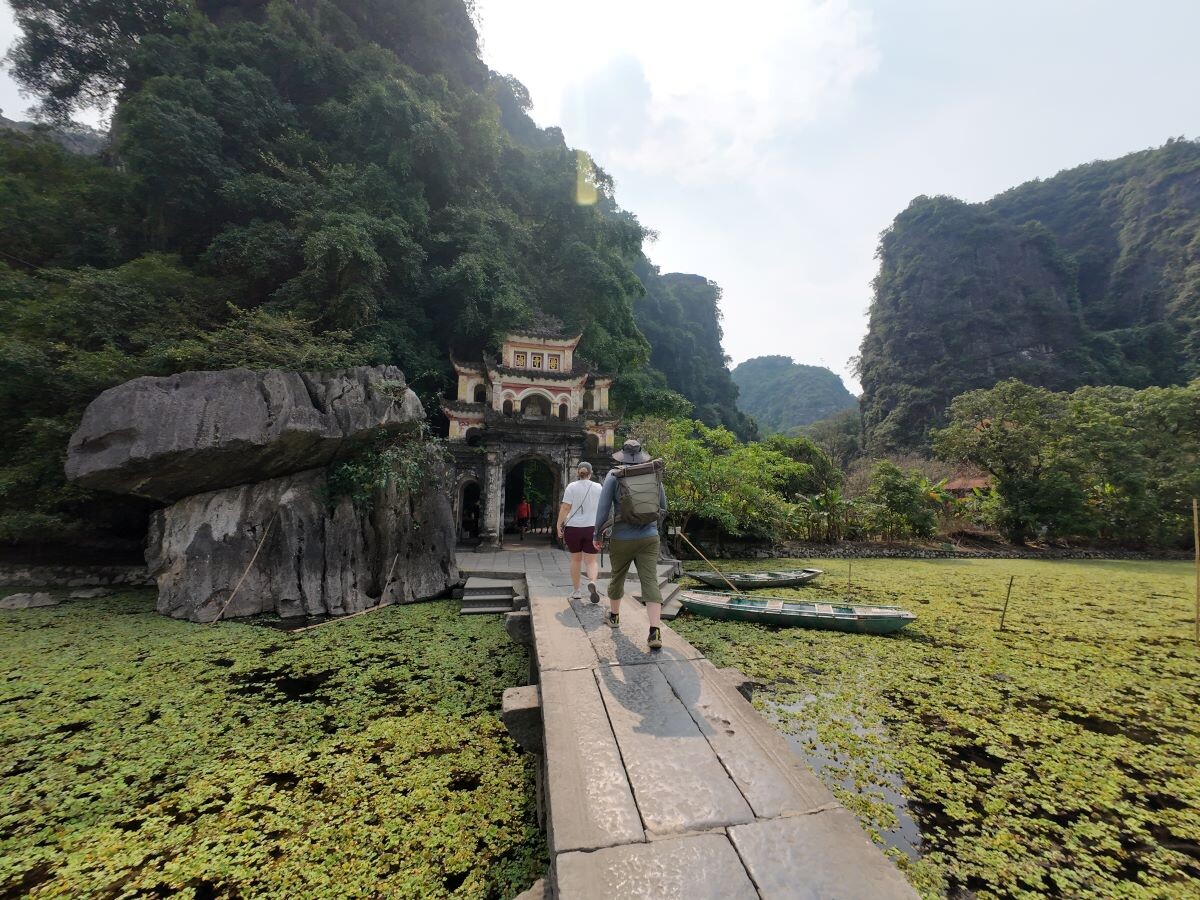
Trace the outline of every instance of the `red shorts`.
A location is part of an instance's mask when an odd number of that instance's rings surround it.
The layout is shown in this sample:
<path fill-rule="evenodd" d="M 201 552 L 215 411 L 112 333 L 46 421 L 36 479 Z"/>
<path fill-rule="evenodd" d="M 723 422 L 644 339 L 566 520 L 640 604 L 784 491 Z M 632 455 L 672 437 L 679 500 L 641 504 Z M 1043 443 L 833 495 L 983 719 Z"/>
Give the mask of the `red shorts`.
<path fill-rule="evenodd" d="M 593 554 L 597 553 L 593 541 L 594 531 L 592 527 L 584 526 L 580 527 L 565 527 L 564 536 L 567 548 L 572 554 L 581 552 Z"/>

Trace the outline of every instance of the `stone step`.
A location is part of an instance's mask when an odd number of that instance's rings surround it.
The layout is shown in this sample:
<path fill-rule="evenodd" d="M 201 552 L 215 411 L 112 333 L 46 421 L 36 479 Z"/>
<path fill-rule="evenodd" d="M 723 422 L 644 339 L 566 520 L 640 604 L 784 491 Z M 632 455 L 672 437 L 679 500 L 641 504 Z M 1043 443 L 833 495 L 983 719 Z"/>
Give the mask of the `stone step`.
<path fill-rule="evenodd" d="M 515 595 L 516 591 L 513 581 L 503 579 L 474 577 L 468 578 L 463 589 L 463 597 L 467 598 L 504 596 L 511 597 Z"/>
<path fill-rule="evenodd" d="M 460 615 L 506 614 L 513 611 L 511 599 L 506 601 L 487 600 L 483 601 L 468 600 L 464 600 L 460 608 Z"/>
<path fill-rule="evenodd" d="M 503 603 L 507 603 L 511 606 L 513 600 L 516 599 L 516 595 L 509 593 L 491 592 L 493 593 L 468 594 L 461 598 L 465 602 L 476 604 L 484 602 L 494 604 Z"/>

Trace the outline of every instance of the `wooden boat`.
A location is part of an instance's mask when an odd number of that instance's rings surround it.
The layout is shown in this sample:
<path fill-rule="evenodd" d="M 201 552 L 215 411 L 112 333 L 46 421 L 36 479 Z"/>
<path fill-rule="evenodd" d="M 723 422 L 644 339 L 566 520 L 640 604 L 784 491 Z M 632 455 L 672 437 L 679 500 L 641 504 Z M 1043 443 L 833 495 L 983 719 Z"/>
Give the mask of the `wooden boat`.
<path fill-rule="evenodd" d="M 714 572 L 701 571 L 685 573 L 711 587 L 724 591 L 731 585 L 738 590 L 797 587 L 810 582 L 822 574 L 823 570 L 812 568 L 771 572 L 751 572 L 727 573 L 724 578 Z"/>
<path fill-rule="evenodd" d="M 855 633 L 886 634 L 898 631 L 916 619 L 914 614 L 897 607 L 857 605 L 838 603 L 804 602 L 781 598 L 739 596 L 715 591 L 685 590 L 679 594 L 680 601 L 687 610 L 697 615 L 715 619 L 745 621 L 782 626 L 795 626 Z"/>

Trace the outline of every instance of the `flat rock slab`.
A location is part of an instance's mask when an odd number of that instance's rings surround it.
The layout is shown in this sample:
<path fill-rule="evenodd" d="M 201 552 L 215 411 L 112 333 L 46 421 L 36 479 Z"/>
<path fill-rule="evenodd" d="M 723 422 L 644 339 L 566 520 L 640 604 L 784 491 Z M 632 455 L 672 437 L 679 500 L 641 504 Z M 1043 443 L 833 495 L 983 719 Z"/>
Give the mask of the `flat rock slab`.
<path fill-rule="evenodd" d="M 761 818 L 809 813 L 837 806 L 836 799 L 803 762 L 792 752 L 785 739 L 762 717 L 707 659 L 675 662 L 663 662 L 659 667 L 674 692 L 682 701 L 706 740 L 757 816 Z"/>
<path fill-rule="evenodd" d="M 560 900 L 578 900 L 582 898 L 606 898 L 614 900 L 758 900 L 759 896 L 727 838 L 722 834 L 703 834 L 600 850 L 592 853 L 564 853 L 556 859 L 557 884 Z"/>
<path fill-rule="evenodd" d="M 673 659 L 703 659 L 702 653 L 667 627 L 662 627 L 663 648 L 652 652 L 647 645 L 649 622 L 645 608 L 627 598 L 622 602 L 619 627 L 615 629 L 608 626 L 605 621 L 609 602 L 603 597 L 599 603 L 593 604 L 586 599 L 567 600 L 593 648 L 596 658 L 601 665 L 637 665 Z M 603 596 L 605 586 L 601 583 L 600 590 Z"/>
<path fill-rule="evenodd" d="M 536 580 L 531 576 L 528 583 L 530 594 L 530 611 L 538 670 L 543 673 L 593 667 L 598 663 L 595 651 L 568 599 L 560 592 L 554 591 L 550 585 Z"/>
<path fill-rule="evenodd" d="M 618 746 L 591 670 L 544 672 L 540 683 L 550 825 L 549 835 L 552 852 L 599 848 L 640 841 L 645 837 Z"/>
<path fill-rule="evenodd" d="M 646 832 L 658 835 L 704 830 L 754 820 L 754 814 L 685 706 L 689 698 L 680 699 L 656 664 L 598 668 L 595 673 Z"/>
<path fill-rule="evenodd" d="M 66 477 L 87 487 L 171 502 L 194 494 L 275 478 L 328 464 L 338 454 L 344 455 L 381 432 L 425 421 L 419 398 L 406 387 L 402 371 L 392 366 L 354 368 L 322 373 L 256 372 L 246 369 L 188 372 L 166 377 L 140 377 L 105 391 L 86 408 L 80 425 L 69 441 Z"/>
<path fill-rule="evenodd" d="M 837 808 L 815 814 L 750 823 L 729 829 L 730 839 L 765 900 L 893 900 L 916 900 L 918 895 L 900 872 L 865 835 L 854 816 L 845 809 Z"/>
<path fill-rule="evenodd" d="M 8 595 L 0 599 L 0 609 L 11 610 L 46 607 L 58 605 L 59 601 L 47 592 L 23 592 Z"/>

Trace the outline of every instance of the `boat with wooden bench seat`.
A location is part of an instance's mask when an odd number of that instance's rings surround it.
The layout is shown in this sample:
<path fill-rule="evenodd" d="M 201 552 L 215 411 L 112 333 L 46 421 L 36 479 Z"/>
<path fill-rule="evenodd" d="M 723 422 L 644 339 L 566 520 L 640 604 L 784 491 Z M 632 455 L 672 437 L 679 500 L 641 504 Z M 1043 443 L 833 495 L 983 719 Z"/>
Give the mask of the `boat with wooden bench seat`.
<path fill-rule="evenodd" d="M 801 586 L 810 582 L 822 574 L 823 570 L 815 568 L 803 568 L 805 569 L 767 572 L 746 572 L 719 574 L 712 572 L 693 571 L 685 573 L 713 588 L 721 590 L 731 586 L 737 590 L 746 590 L 764 588 L 787 588 Z"/>
<path fill-rule="evenodd" d="M 680 603 L 691 613 L 713 619 L 745 621 L 782 626 L 794 626 L 857 633 L 886 634 L 898 631 L 916 619 L 914 614 L 897 607 L 796 601 L 782 598 L 738 596 L 716 591 L 686 590 L 679 593 Z"/>

